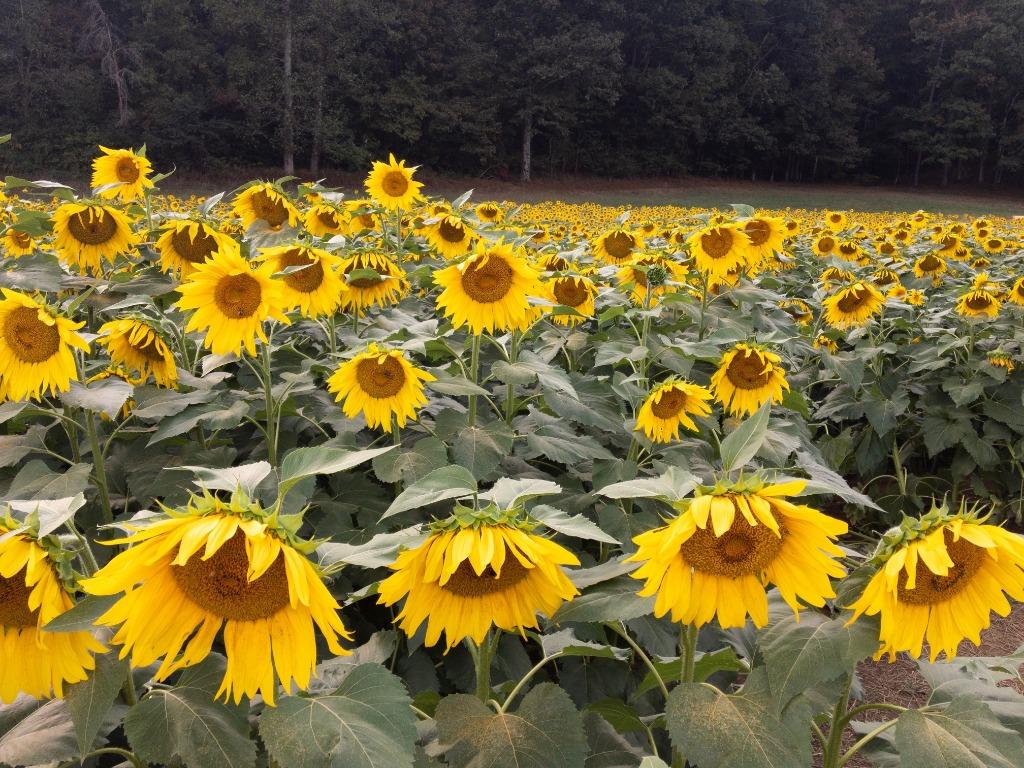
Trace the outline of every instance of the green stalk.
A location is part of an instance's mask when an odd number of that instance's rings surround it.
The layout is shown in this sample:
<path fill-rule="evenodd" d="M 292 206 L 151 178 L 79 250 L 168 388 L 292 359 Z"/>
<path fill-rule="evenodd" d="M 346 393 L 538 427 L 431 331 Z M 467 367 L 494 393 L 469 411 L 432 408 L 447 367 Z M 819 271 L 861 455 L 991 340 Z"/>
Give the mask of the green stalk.
<path fill-rule="evenodd" d="M 474 385 L 479 385 L 479 374 L 480 352 L 482 335 L 473 335 L 471 346 L 470 377 Z M 478 395 L 470 394 L 468 402 L 468 411 L 467 424 L 471 427 L 475 425 L 476 421 Z"/>

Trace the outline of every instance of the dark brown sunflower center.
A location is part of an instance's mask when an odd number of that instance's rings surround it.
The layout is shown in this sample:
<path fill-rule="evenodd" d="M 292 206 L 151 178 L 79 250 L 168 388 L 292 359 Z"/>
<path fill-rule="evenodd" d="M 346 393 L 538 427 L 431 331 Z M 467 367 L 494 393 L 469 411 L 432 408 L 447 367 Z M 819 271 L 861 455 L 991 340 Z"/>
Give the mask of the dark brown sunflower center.
<path fill-rule="evenodd" d="M 989 309 L 992 305 L 993 301 L 991 296 L 984 292 L 978 291 L 970 294 L 965 303 L 969 309 L 977 311 L 984 311 Z"/>
<path fill-rule="evenodd" d="M 24 570 L 17 572 L 11 579 L 0 576 L 0 627 L 20 628 L 36 626 L 38 622 L 38 612 L 29 609 L 28 605 L 31 592 L 30 588 L 25 584 L 26 575 Z"/>
<path fill-rule="evenodd" d="M 442 588 L 461 597 L 481 597 L 503 592 L 524 580 L 529 572 L 514 555 L 508 554 L 502 566 L 499 577 L 489 564 L 479 576 L 468 560 L 464 560 Z"/>
<path fill-rule="evenodd" d="M 335 229 L 339 228 L 340 224 L 339 220 L 335 212 L 330 210 L 322 210 L 318 212 L 317 217 L 318 221 L 324 226 L 329 229 Z"/>
<path fill-rule="evenodd" d="M 623 232 L 613 232 L 604 238 L 603 244 L 604 248 L 611 257 L 616 260 L 623 260 L 629 257 L 633 250 L 636 244 L 635 238 L 630 234 Z"/>
<path fill-rule="evenodd" d="M 906 589 L 907 576 L 905 571 L 901 571 L 898 588 L 898 600 L 903 603 L 922 605 L 929 605 L 942 602 L 951 598 L 963 590 L 982 566 L 986 555 L 985 550 L 963 539 L 954 542 L 951 534 L 947 529 L 944 534 L 947 551 L 954 564 L 946 576 L 936 575 L 920 561 L 917 568 L 915 589 Z"/>
<path fill-rule="evenodd" d="M 767 242 L 770 237 L 772 232 L 770 223 L 761 220 L 754 219 L 747 223 L 744 230 L 751 242 L 755 246 L 759 246 Z"/>
<path fill-rule="evenodd" d="M 588 289 L 584 283 L 573 278 L 562 278 L 554 281 L 553 291 L 556 299 L 560 304 L 571 307 L 577 307 L 585 303 L 589 297 L 590 293 Z"/>
<path fill-rule="evenodd" d="M 224 276 L 220 279 L 216 286 L 214 293 L 215 302 L 222 313 L 229 318 L 243 318 L 253 316 L 261 302 L 262 294 L 259 282 L 251 276 L 246 274 Z"/>
<path fill-rule="evenodd" d="M 265 190 L 259 190 L 251 196 L 250 201 L 257 218 L 264 220 L 272 227 L 279 227 L 288 219 L 288 213 L 283 201 L 279 197 L 273 196 Z"/>
<path fill-rule="evenodd" d="M 9 233 L 10 237 L 18 248 L 28 248 L 32 242 L 30 236 L 26 233 L 12 229 Z"/>
<path fill-rule="evenodd" d="M 24 363 L 38 363 L 48 360 L 58 352 L 60 345 L 60 334 L 56 326 L 47 324 L 39 319 L 37 309 L 21 306 L 16 308 L 7 315 L 3 328 L 4 339 L 15 356 Z"/>
<path fill-rule="evenodd" d="M 200 227 L 193 238 L 190 233 L 190 227 L 185 227 L 174 232 L 171 238 L 171 244 L 177 254 L 186 261 L 193 264 L 200 264 L 206 261 L 212 254 L 218 250 L 218 244 L 216 238 Z"/>
<path fill-rule="evenodd" d="M 749 390 L 758 389 L 769 384 L 771 380 L 771 366 L 755 352 L 746 353 L 740 352 L 733 357 L 726 370 L 726 376 L 736 388 Z"/>
<path fill-rule="evenodd" d="M 284 276 L 284 282 L 295 291 L 305 293 L 311 293 L 315 291 L 322 285 L 325 274 L 322 265 L 319 260 L 313 261 L 299 249 L 292 249 L 281 256 L 279 263 L 281 269 L 296 266 L 304 266 L 304 268 Z"/>
<path fill-rule="evenodd" d="M 730 530 L 717 538 L 711 528 L 698 529 L 693 536 L 681 545 L 680 552 L 684 559 L 697 570 L 716 575 L 734 578 L 759 574 L 774 561 L 781 549 L 785 530 L 780 524 L 781 538 L 764 525 L 751 526 L 738 512 Z"/>
<path fill-rule="evenodd" d="M 469 266 L 462 275 L 461 281 L 463 290 L 472 299 L 481 303 L 491 303 L 499 301 L 508 293 L 512 286 L 514 274 L 512 268 L 503 258 L 492 254 L 487 258 L 486 263 L 482 264 L 475 263 Z"/>
<path fill-rule="evenodd" d="M 716 228 L 702 235 L 700 241 L 702 249 L 709 258 L 714 259 L 718 259 L 723 258 L 728 255 L 732 248 L 733 244 L 733 232 L 724 228 Z"/>
<path fill-rule="evenodd" d="M 826 253 L 832 251 L 835 246 L 835 240 L 830 237 L 823 237 L 818 240 L 818 246 L 819 250 Z"/>
<path fill-rule="evenodd" d="M 251 582 L 247 578 L 249 562 L 245 544 L 246 535 L 238 530 L 212 557 L 204 561 L 199 552 L 192 556 L 184 566 L 171 566 L 171 571 L 179 587 L 192 602 L 217 616 L 240 621 L 251 621 L 272 616 L 289 604 L 288 580 L 283 553 L 279 553 L 277 559 L 263 575 Z"/>
<path fill-rule="evenodd" d="M 406 194 L 409 187 L 409 182 L 405 174 L 398 170 L 392 170 L 385 174 L 382 180 L 382 187 L 385 193 L 392 197 L 401 197 Z"/>
<path fill-rule="evenodd" d="M 844 291 L 836 306 L 842 313 L 851 313 L 856 311 L 863 307 L 867 302 L 869 298 L 867 291 L 860 291 L 858 292 L 851 289 Z"/>
<path fill-rule="evenodd" d="M 664 390 L 659 401 L 653 404 L 651 409 L 654 416 L 663 419 L 672 418 L 682 411 L 687 401 L 687 395 L 682 391 L 675 388 Z"/>
<path fill-rule="evenodd" d="M 79 242 L 85 245 L 97 245 L 105 243 L 112 239 L 118 230 L 117 220 L 110 214 L 101 208 L 90 208 L 74 214 L 69 217 L 68 224 L 69 233 Z"/>
<path fill-rule="evenodd" d="M 455 244 L 463 242 L 466 237 L 466 229 L 460 224 L 452 224 L 447 220 L 442 220 L 439 225 L 438 232 L 441 238 L 447 242 Z"/>
<path fill-rule="evenodd" d="M 932 254 L 928 254 L 919 262 L 919 266 L 922 271 L 927 272 L 935 271 L 941 268 L 942 264 L 941 260 Z"/>
<path fill-rule="evenodd" d="M 132 158 L 124 157 L 117 160 L 116 171 L 117 178 L 120 182 L 129 183 L 134 183 L 140 178 L 140 172 L 138 166 Z"/>
<path fill-rule="evenodd" d="M 362 391 L 373 398 L 384 399 L 392 397 L 398 394 L 406 383 L 406 376 L 403 366 L 395 357 L 387 356 L 381 361 L 377 358 L 369 358 L 361 360 L 357 366 L 356 375 L 357 381 Z"/>

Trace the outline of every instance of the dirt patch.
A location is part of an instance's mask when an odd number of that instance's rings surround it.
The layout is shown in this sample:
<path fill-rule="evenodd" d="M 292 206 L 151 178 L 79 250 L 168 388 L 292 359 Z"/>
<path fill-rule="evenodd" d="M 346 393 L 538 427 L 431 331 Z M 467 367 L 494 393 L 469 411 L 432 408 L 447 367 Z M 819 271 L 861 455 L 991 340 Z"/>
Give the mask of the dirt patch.
<path fill-rule="evenodd" d="M 888 703 L 908 707 L 918 707 L 925 704 L 930 693 L 930 687 L 918 671 L 915 661 L 905 654 L 901 654 L 895 662 L 879 661 L 867 661 L 859 663 L 857 671 L 863 687 L 864 701 Z M 990 628 L 982 634 L 982 645 L 978 648 L 966 641 L 960 645 L 957 655 L 967 657 L 1011 655 L 1024 644 L 1024 605 L 1017 605 L 1008 617 L 994 617 Z M 856 716 L 858 721 L 880 722 L 891 718 L 894 714 L 883 710 L 871 710 Z M 871 768 L 871 763 L 858 755 L 847 764 L 848 768 Z M 844 748 L 848 749 L 858 739 L 849 728 L 844 735 Z M 821 746 L 815 743 L 813 768 L 821 768 Z M 1017 681 L 1007 681 L 1005 685 L 1016 689 L 1024 696 L 1024 690 Z M 851 707 L 864 702 L 851 700 Z"/>

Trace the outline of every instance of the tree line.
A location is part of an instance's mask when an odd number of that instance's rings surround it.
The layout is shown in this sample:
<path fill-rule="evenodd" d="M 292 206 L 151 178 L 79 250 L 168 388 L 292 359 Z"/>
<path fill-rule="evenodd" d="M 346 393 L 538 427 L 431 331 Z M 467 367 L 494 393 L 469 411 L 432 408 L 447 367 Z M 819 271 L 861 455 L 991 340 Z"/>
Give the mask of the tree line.
<path fill-rule="evenodd" d="M 1017 0 L 377 0 L 0 0 L 0 132 L 15 135 L 0 153 L 0 168 L 12 173 L 33 169 L 78 169 L 98 144 L 138 147 L 145 142 L 159 167 L 211 169 L 239 166 L 298 168 L 316 175 L 325 168 L 360 169 L 390 150 L 442 172 L 527 179 L 532 175 L 700 175 L 793 181 L 848 179 L 894 183 L 1020 184 L 1024 179 L 1024 3 Z"/>

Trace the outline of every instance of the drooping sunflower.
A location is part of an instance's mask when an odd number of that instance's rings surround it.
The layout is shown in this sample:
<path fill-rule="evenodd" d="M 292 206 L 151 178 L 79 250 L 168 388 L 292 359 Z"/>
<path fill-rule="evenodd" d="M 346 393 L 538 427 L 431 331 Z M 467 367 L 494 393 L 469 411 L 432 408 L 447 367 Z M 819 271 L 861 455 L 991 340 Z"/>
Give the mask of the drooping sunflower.
<path fill-rule="evenodd" d="M 218 253 L 239 253 L 239 245 L 234 239 L 203 222 L 185 219 L 168 221 L 156 243 L 156 247 L 160 255 L 159 267 L 164 273 L 174 273 L 184 280 L 199 266 Z"/>
<path fill-rule="evenodd" d="M 825 216 L 824 221 L 827 228 L 833 232 L 839 232 L 847 228 L 848 222 L 848 218 L 845 213 L 838 211 L 825 211 Z"/>
<path fill-rule="evenodd" d="M 55 238 L 54 242 L 61 260 L 82 273 L 89 272 L 95 275 L 102 274 L 102 260 L 113 261 L 116 256 L 127 252 L 136 246 L 139 238 L 133 231 L 125 214 L 114 208 L 94 203 L 81 203 L 69 202 L 60 206 L 52 215 Z"/>
<path fill-rule="evenodd" d="M 994 318 L 998 315 L 1002 302 L 988 286 L 990 282 L 987 274 L 982 273 L 976 276 L 971 290 L 963 294 L 959 299 L 956 306 L 956 310 L 960 315 L 971 318 L 984 317 Z"/>
<path fill-rule="evenodd" d="M 885 298 L 875 286 L 868 282 L 857 282 L 836 292 L 822 301 L 826 321 L 833 327 L 840 329 L 856 327 L 867 323 L 885 305 Z"/>
<path fill-rule="evenodd" d="M 875 658 L 888 654 L 893 661 L 897 652 L 906 651 L 916 657 L 921 656 L 925 639 L 930 647 L 930 659 L 933 663 L 941 652 L 951 660 L 965 638 L 980 646 L 982 631 L 989 627 L 991 612 L 1005 617 L 1012 609 L 1004 593 L 1016 601 L 1024 601 L 1024 538 L 989 523 L 962 506 L 955 514 L 944 504 L 934 507 L 920 519 L 907 519 L 899 526 L 886 533 L 872 562 L 878 568 L 861 596 L 851 607 L 854 613 L 851 623 L 863 614 L 881 614 L 880 646 Z"/>
<path fill-rule="evenodd" d="M 207 657 L 222 627 L 227 668 L 217 695 L 240 702 L 243 696 L 262 695 L 268 705 L 274 706 L 278 680 L 287 692 L 294 685 L 305 690 L 316 669 L 315 624 L 333 654 L 347 654 L 337 640 L 351 639 L 338 614 L 339 606 L 324 584 L 320 572 L 306 556 L 315 547 L 281 525 L 278 516 L 237 490 L 227 502 L 206 493 L 192 497 L 183 509 L 165 509 L 168 517 L 143 527 L 131 525 L 132 534 L 109 544 L 132 544 L 82 585 L 90 595 L 123 595 L 96 623 L 118 628 L 111 642 L 121 645 L 120 658 L 131 657 L 131 665 L 142 668 L 163 659 L 155 677 L 158 681 Z"/>
<path fill-rule="evenodd" d="M 554 302 L 563 306 L 570 307 L 580 314 L 553 314 L 550 318 L 556 323 L 568 326 L 573 326 L 583 322 L 595 315 L 595 297 L 597 293 L 597 288 L 590 278 L 582 275 L 567 275 L 554 278 L 547 285 L 550 289 Z"/>
<path fill-rule="evenodd" d="M 89 345 L 76 331 L 85 326 L 57 314 L 45 305 L 22 293 L 3 288 L 0 303 L 0 378 L 9 399 L 39 398 L 43 393 L 55 394 L 69 390 L 71 381 L 79 380 L 72 348 L 88 351 Z"/>
<path fill-rule="evenodd" d="M 154 186 L 148 176 L 153 168 L 148 158 L 129 149 L 111 149 L 101 146 L 102 155 L 94 159 L 92 164 L 93 170 L 91 185 L 94 189 L 101 188 L 96 194 L 105 199 L 119 198 L 122 202 L 130 202 L 143 197 L 146 191 Z"/>
<path fill-rule="evenodd" d="M 752 258 L 750 239 L 744 230 L 742 225 L 737 223 L 721 223 L 699 230 L 692 234 L 688 240 L 690 254 L 693 258 L 695 266 L 702 272 L 717 277 L 722 277 L 750 265 Z"/>
<path fill-rule="evenodd" d="M 324 237 L 347 233 L 346 215 L 333 204 L 325 202 L 321 202 L 312 206 L 307 212 L 305 218 L 305 228 L 316 237 Z"/>
<path fill-rule="evenodd" d="M 400 553 L 390 568 L 395 572 L 379 584 L 379 602 L 389 607 L 406 598 L 396 621 L 405 633 L 411 636 L 426 622 L 425 645 L 437 645 L 443 632 L 448 651 L 467 637 L 481 644 L 491 626 L 512 632 L 538 628 L 537 613 L 552 615 L 563 602 L 579 594 L 561 567 L 580 565 L 576 556 L 558 544 L 532 532 L 533 527 L 512 512 L 504 513 L 493 510 L 477 513 L 457 506 L 453 518 L 435 525 L 432 533 L 422 545 Z"/>
<path fill-rule="evenodd" d="M 757 345 L 738 343 L 724 355 L 718 369 L 711 378 L 711 388 L 716 398 L 728 411 L 730 415 L 749 415 L 755 412 L 766 402 L 779 403 L 790 388 L 779 356 Z"/>
<path fill-rule="evenodd" d="M 66 556 L 55 537 L 34 538 L 29 531 L 11 532 L 22 527 L 10 517 L 0 516 L 0 660 L 0 703 L 9 704 L 20 694 L 41 698 L 64 698 L 63 685 L 84 681 L 95 667 L 92 653 L 102 653 L 107 649 L 87 631 L 47 632 L 43 628 L 46 624 L 72 608 L 74 604 L 58 569 Z"/>
<path fill-rule="evenodd" d="M 632 232 L 621 227 L 617 227 L 603 233 L 592 241 L 592 247 L 595 257 L 611 264 L 620 265 L 630 260 L 639 251 L 644 248 L 644 238 L 637 232 Z"/>
<path fill-rule="evenodd" d="M 272 279 L 273 265 L 267 262 L 255 269 L 237 253 L 219 253 L 198 267 L 178 289 L 181 296 L 176 305 L 183 310 L 194 310 L 186 326 L 186 331 L 207 330 L 204 345 L 215 354 L 240 354 L 243 346 L 250 355 L 256 355 L 256 337 L 265 343 L 267 339 L 262 323 L 269 318 L 288 323 L 283 308 L 285 304 L 281 282 Z"/>
<path fill-rule="evenodd" d="M 680 514 L 666 525 L 634 537 L 638 550 L 627 561 L 644 563 L 630 575 L 646 582 L 639 596 L 656 596 L 654 612 L 658 618 L 671 611 L 672 621 L 700 626 L 717 618 L 721 628 L 742 627 L 749 618 L 760 628 L 768 623 L 767 585 L 774 585 L 796 615 L 805 603 L 819 607 L 835 595 L 830 579 L 844 576 L 845 570 L 837 560 L 844 552 L 833 542 L 848 530 L 847 524 L 805 505 L 794 504 L 783 497 L 802 493 L 804 480 L 767 485 L 756 475 L 732 485 L 699 486 L 694 499 L 679 503 Z"/>
<path fill-rule="evenodd" d="M 279 273 L 294 267 L 303 267 L 281 277 L 284 310 L 298 308 L 304 317 L 316 318 L 322 315 L 332 315 L 338 310 L 344 293 L 349 289 L 341 275 L 341 258 L 325 250 L 294 244 L 262 249 L 260 257 L 273 265 L 273 273 Z"/>
<path fill-rule="evenodd" d="M 425 235 L 428 242 L 444 259 L 454 259 L 462 256 L 469 252 L 476 233 L 462 217 L 454 214 L 442 214 L 435 223 L 425 227 Z"/>
<path fill-rule="evenodd" d="M 9 256 L 15 258 L 31 254 L 35 251 L 37 246 L 35 241 L 29 234 L 13 228 L 8 228 L 4 234 L 2 242 L 4 252 Z"/>
<path fill-rule="evenodd" d="M 269 182 L 259 182 L 251 185 L 236 196 L 232 204 L 233 211 L 242 221 L 242 228 L 247 230 L 258 222 L 262 222 L 271 229 L 277 231 L 287 225 L 295 228 L 300 220 L 299 212 L 285 194 L 275 185 Z"/>
<path fill-rule="evenodd" d="M 946 272 L 948 268 L 946 261 L 942 258 L 934 253 L 929 253 L 915 261 L 913 270 L 915 275 L 920 278 L 929 277 L 933 279 Z"/>
<path fill-rule="evenodd" d="M 504 211 L 498 203 L 494 202 L 485 202 L 477 205 L 474 209 L 474 214 L 482 221 L 493 224 L 500 224 L 504 219 Z"/>
<path fill-rule="evenodd" d="M 374 161 L 371 170 L 364 183 L 367 192 L 373 200 L 388 210 L 411 209 L 418 198 L 422 183 L 412 178 L 417 167 L 405 167 L 405 161 L 397 161 L 394 154 L 390 154 L 388 162 Z"/>
<path fill-rule="evenodd" d="M 772 258 L 776 252 L 782 252 L 786 235 L 783 219 L 778 217 L 759 216 L 746 220 L 742 225 L 743 232 L 748 236 L 752 263 L 758 263 Z"/>
<path fill-rule="evenodd" d="M 398 303 L 408 292 L 409 284 L 405 271 L 385 254 L 374 251 L 357 252 L 341 262 L 341 273 L 346 276 L 348 290 L 343 292 L 341 298 L 341 306 L 344 311 L 353 312 L 360 316 L 369 308 L 376 305 L 384 307 Z M 376 275 L 360 274 L 372 271 Z"/>
<path fill-rule="evenodd" d="M 433 275 L 433 281 L 443 289 L 436 299 L 437 306 L 451 321 L 456 329 L 468 324 L 472 334 L 479 335 L 485 332 L 502 332 L 512 330 L 526 330 L 539 314 L 537 308 L 530 305 L 528 297 L 544 295 L 537 270 L 515 252 L 511 246 L 502 242 L 490 244 L 479 241 L 472 256 L 461 262 L 437 271 Z"/>
<path fill-rule="evenodd" d="M 174 355 L 169 346 L 157 328 L 144 318 L 133 316 L 110 321 L 101 326 L 96 343 L 106 347 L 113 364 L 137 372 L 142 383 L 151 375 L 159 386 L 173 388 L 177 385 L 177 369 Z"/>
<path fill-rule="evenodd" d="M 637 415 L 636 429 L 643 431 L 649 440 L 658 443 L 668 443 L 679 438 L 680 426 L 692 431 L 699 429 L 691 416 L 705 417 L 711 413 L 709 402 L 713 396 L 706 388 L 687 381 L 671 379 L 656 386 L 646 398 Z"/>
<path fill-rule="evenodd" d="M 830 255 L 836 252 L 839 242 L 835 237 L 829 234 L 825 234 L 815 239 L 812 245 L 812 251 L 816 256 L 823 257 Z"/>
<path fill-rule="evenodd" d="M 328 391 L 336 395 L 336 401 L 343 401 L 342 408 L 347 417 L 353 418 L 362 412 L 369 428 L 391 433 L 394 420 L 399 428 L 404 428 L 408 420 L 416 420 L 418 410 L 427 404 L 423 383 L 437 379 L 434 375 L 411 364 L 400 350 L 390 350 L 376 344 L 370 344 L 364 352 L 341 364 L 327 382 Z"/>

